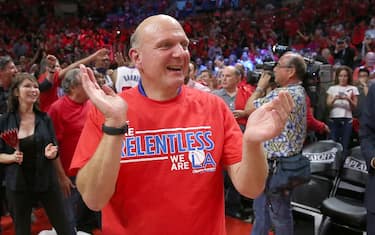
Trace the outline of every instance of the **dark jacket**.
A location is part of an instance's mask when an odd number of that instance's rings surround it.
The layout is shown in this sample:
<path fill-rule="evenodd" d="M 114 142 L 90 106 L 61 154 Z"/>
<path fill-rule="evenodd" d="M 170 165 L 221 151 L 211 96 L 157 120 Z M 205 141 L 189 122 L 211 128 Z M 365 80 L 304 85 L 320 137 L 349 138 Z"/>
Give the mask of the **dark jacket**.
<path fill-rule="evenodd" d="M 7 112 L 7 107 L 8 107 L 7 103 L 8 95 L 8 91 L 5 91 L 1 86 L 0 89 L 0 116 L 5 113 Z"/>
<path fill-rule="evenodd" d="M 34 181 L 35 185 L 33 189 L 34 192 L 44 192 L 51 189 L 58 189 L 58 183 L 55 168 L 53 164 L 53 160 L 46 158 L 44 154 L 46 146 L 50 143 L 56 144 L 56 139 L 51 119 L 50 119 L 46 113 L 42 112 L 36 112 L 35 117 L 35 126 L 34 135 L 36 146 L 36 161 L 35 166 L 36 172 Z M 23 191 L 27 189 L 25 182 L 21 176 L 22 172 L 21 166 L 16 163 L 11 164 L 5 164 L 5 177 L 7 189 L 19 191 Z M 19 129 L 20 119 L 18 113 L 11 112 L 13 113 L 6 113 L 0 117 L 0 132 L 15 128 Z M 10 154 L 14 152 L 14 149 L 9 146 L 0 138 L 0 153 L 6 153 Z M 24 153 L 24 157 L 27 158 L 27 153 Z"/>
<path fill-rule="evenodd" d="M 353 68 L 355 53 L 354 49 L 350 47 L 346 47 L 346 48 L 336 53 L 333 53 L 334 60 L 335 64 L 345 65 L 351 67 L 349 68 Z"/>
<path fill-rule="evenodd" d="M 368 180 L 366 188 L 366 200 L 365 204 L 367 209 L 375 214 L 375 201 L 373 200 L 375 197 L 375 170 L 370 164 L 371 159 L 375 157 L 375 85 L 371 85 L 368 95 L 365 100 L 365 103 L 361 112 L 362 113 L 360 123 L 361 123 L 360 128 L 360 136 L 361 148 L 363 156 L 365 157 L 368 171 Z"/>

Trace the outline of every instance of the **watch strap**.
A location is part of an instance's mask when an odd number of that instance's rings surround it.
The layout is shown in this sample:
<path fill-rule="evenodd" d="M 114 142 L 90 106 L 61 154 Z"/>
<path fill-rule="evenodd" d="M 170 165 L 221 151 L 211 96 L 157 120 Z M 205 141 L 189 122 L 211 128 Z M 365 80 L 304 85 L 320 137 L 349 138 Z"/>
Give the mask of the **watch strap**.
<path fill-rule="evenodd" d="M 128 132 L 128 126 L 126 123 L 125 125 L 118 128 L 116 127 L 109 127 L 104 124 L 102 126 L 102 132 L 109 135 L 123 135 Z"/>

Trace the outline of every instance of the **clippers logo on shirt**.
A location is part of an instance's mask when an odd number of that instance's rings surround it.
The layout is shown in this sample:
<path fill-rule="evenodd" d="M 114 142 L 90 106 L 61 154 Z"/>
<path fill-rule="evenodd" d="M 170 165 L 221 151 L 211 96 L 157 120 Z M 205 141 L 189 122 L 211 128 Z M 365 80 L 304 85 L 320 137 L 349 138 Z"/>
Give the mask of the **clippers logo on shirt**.
<path fill-rule="evenodd" d="M 171 165 L 170 171 L 192 170 L 192 173 L 197 173 L 212 172 L 216 171 L 216 163 L 211 153 L 214 148 L 214 142 L 212 139 L 212 134 L 211 127 L 207 126 L 200 126 L 196 127 L 162 129 L 150 130 L 136 130 L 130 126 L 128 132 L 125 136 L 122 146 L 121 161 L 122 164 L 150 161 L 169 161 Z"/>

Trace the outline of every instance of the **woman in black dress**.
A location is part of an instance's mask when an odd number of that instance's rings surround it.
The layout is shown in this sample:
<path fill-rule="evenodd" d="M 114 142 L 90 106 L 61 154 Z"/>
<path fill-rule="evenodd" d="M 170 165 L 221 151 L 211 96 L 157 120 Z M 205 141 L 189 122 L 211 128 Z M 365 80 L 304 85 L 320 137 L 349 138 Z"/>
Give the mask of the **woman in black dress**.
<path fill-rule="evenodd" d="M 70 235 L 75 234 L 74 228 L 70 226 L 64 211 L 63 198 L 58 182 L 53 162 L 58 156 L 58 150 L 56 145 L 55 136 L 52 123 L 46 113 L 39 111 L 38 106 L 38 100 L 40 92 L 38 88 L 38 82 L 33 76 L 27 73 L 18 73 L 14 79 L 10 88 L 8 107 L 8 112 L 0 117 L 0 132 L 3 133 L 12 129 L 18 130 L 17 137 L 18 140 L 16 144 L 11 144 L 3 139 L 0 139 L 0 162 L 6 165 L 5 172 L 6 192 L 10 210 L 15 226 L 16 235 L 27 235 L 31 234 L 31 216 L 32 206 L 37 202 L 41 202 L 48 216 L 51 223 L 59 235 Z"/>

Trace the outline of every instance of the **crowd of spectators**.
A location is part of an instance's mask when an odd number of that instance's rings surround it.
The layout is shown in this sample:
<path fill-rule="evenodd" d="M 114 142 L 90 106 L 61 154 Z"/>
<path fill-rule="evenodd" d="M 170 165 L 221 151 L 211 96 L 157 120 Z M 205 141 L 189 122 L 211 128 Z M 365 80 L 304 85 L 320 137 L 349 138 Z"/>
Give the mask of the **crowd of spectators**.
<path fill-rule="evenodd" d="M 54 58 L 52 68 L 62 66 L 59 76 L 51 75 L 56 87 L 50 90 L 54 98 L 45 92 L 40 97 L 41 104 L 45 104 L 43 96 L 47 94 L 50 104 L 57 99 L 58 86 L 69 65 L 75 68 L 78 60 L 85 64 L 94 62 L 95 71 L 107 70 L 107 65 L 96 64 L 101 61 L 110 65 L 114 70 L 117 66 L 126 64 L 126 60 L 120 64 L 115 55 L 122 53 L 126 58 L 130 36 L 138 24 L 148 16 L 160 13 L 172 15 L 179 20 L 190 40 L 189 48 L 192 62 L 190 70 L 196 72 L 190 75 L 190 86 L 200 87 L 205 90 L 212 91 L 227 88 L 220 83 L 220 72 L 224 66 L 233 66 L 233 75 L 227 71 L 227 78 L 233 77 L 237 79 L 232 88 L 236 91 L 240 88 L 245 90 L 247 100 L 255 90 L 256 82 L 249 87 L 241 83 L 246 82 L 246 72 L 254 70 L 257 64 L 277 60 L 278 54 L 271 49 L 276 45 L 285 45 L 285 48 L 299 52 L 307 58 L 313 58 L 339 68 L 343 65 L 347 67 L 350 79 L 346 82 L 351 85 L 352 68 L 354 71 L 353 80 L 359 80 L 360 93 L 367 95 L 368 78 L 374 78 L 375 68 L 375 45 L 375 27 L 374 0 L 335 0 L 331 1 L 313 0 L 299 1 L 215 0 L 191 0 L 181 1 L 165 0 L 154 2 L 142 0 L 136 2 L 128 0 L 122 1 L 84 0 L 76 1 L 77 11 L 71 14 L 58 15 L 56 9 L 59 2 L 55 1 L 17 0 L 11 4 L 7 1 L 0 2 L 0 13 L 2 20 L 0 24 L 0 56 L 9 55 L 13 58 L 19 72 L 29 72 L 43 80 L 49 74 L 48 65 L 49 58 Z M 346 100 L 359 94 L 348 94 L 341 98 L 334 92 L 332 96 L 332 104 L 337 100 Z M 234 101 L 235 97 L 229 97 L 232 101 L 234 114 L 239 110 L 244 111 L 242 106 L 238 108 Z M 320 129 L 325 133 L 331 131 L 325 123 L 320 122 Z M 361 79 L 363 71 L 368 75 L 363 83 Z M 349 107 L 354 110 L 357 105 L 357 101 Z M 353 120 L 350 114 L 348 118 L 348 124 Z M 366 70 L 358 68 L 365 64 Z M 106 51 L 105 56 L 101 55 L 100 51 Z"/>
<path fill-rule="evenodd" d="M 136 25 L 147 16 L 159 13 L 166 13 L 174 16 L 179 19 L 191 41 L 190 48 L 192 59 L 202 61 L 206 66 L 219 57 L 227 58 L 227 63 L 238 60 L 252 62 L 247 66 L 250 70 L 254 64 L 273 59 L 270 49 L 272 45 L 279 44 L 287 45 L 296 50 L 312 55 L 316 55 L 328 49 L 332 57 L 327 56 L 330 63 L 342 63 L 341 59 L 334 58 L 337 53 L 337 43 L 344 41 L 346 46 L 352 49 L 352 56 L 345 63 L 351 67 L 360 64 L 365 53 L 374 50 L 375 28 L 374 7 L 374 1 L 370 0 L 362 1 L 317 1 L 313 0 L 301 1 L 233 1 L 187 0 L 182 6 L 176 1 L 166 0 L 154 2 L 146 1 L 107 1 L 99 0 L 91 1 L 83 0 L 77 2 L 77 10 L 75 14 L 66 14 L 62 16 L 55 16 L 56 1 L 17 0 L 9 4 L 5 1 L 0 4 L 0 10 L 2 18 L 0 25 L 0 55 L 7 54 L 11 55 L 17 63 L 23 63 L 24 55 L 29 62 L 39 52 L 39 60 L 44 54 L 52 54 L 57 56 L 63 66 L 86 56 L 103 47 L 111 49 L 112 53 L 119 51 L 126 52 L 129 38 Z M 25 69 L 29 69 L 32 64 L 28 64 Z"/>
<path fill-rule="evenodd" d="M 50 54 L 55 56 L 59 61 L 59 65 L 63 68 L 74 62 L 93 54 L 101 48 L 108 48 L 110 63 L 113 68 L 117 68 L 116 53 L 121 52 L 126 58 L 130 37 L 136 25 L 143 19 L 150 15 L 161 13 L 169 14 L 179 19 L 190 40 L 189 47 L 192 61 L 196 64 L 195 79 L 211 89 L 221 87 L 217 83 L 220 69 L 226 65 L 242 64 L 247 73 L 266 61 L 276 61 L 278 54 L 272 51 L 273 45 L 284 45 L 308 58 L 315 58 L 332 66 L 346 65 L 354 70 L 353 81 L 357 80 L 360 65 L 366 66 L 372 79 L 374 75 L 373 66 L 375 59 L 366 60 L 365 55 L 375 50 L 375 25 L 374 0 L 358 1 L 340 1 L 336 0 L 327 2 L 311 0 L 301 1 L 266 1 L 192 0 L 180 1 L 166 0 L 154 2 L 146 1 L 107 1 L 99 0 L 91 1 L 83 0 L 75 2 L 77 10 L 70 14 L 57 14 L 59 1 L 16 0 L 10 4 L 6 1 L 0 3 L 0 13 L 3 19 L 0 23 L 0 55 L 10 55 L 20 72 L 30 72 L 37 76 L 46 72 L 44 59 Z M 318 102 L 312 97 L 312 103 L 315 109 Z M 211 79 L 205 80 L 206 74 Z"/>

